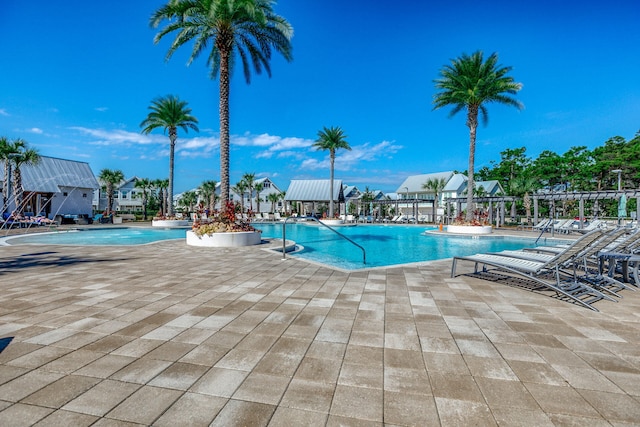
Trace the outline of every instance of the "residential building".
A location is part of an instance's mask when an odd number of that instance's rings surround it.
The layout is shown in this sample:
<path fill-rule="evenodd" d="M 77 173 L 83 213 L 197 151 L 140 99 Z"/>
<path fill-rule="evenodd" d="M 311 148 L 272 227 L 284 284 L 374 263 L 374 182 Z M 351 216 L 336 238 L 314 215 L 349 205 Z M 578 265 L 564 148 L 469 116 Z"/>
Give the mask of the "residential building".
<path fill-rule="evenodd" d="M 137 175 L 119 182 L 114 188 L 113 203 L 112 210 L 119 212 L 143 212 L 142 197 L 142 190 L 134 186 L 138 179 Z M 100 212 L 105 210 L 108 202 L 105 183 L 100 182 L 100 187 L 93 199 L 93 206 L 95 211 Z"/>
<path fill-rule="evenodd" d="M 88 163 L 45 156 L 40 156 L 39 162 L 34 165 L 23 164 L 20 168 L 23 191 L 23 212 L 29 212 L 36 215 L 41 214 L 53 220 L 56 215 L 92 215 L 92 201 L 95 193 L 99 188 L 99 184 Z M 12 196 L 12 185 L 9 185 L 9 192 L 6 196 L 7 204 L 5 211 L 12 211 L 15 207 L 15 201 Z M 0 172 L 2 176 L 2 182 L 13 179 L 11 169 L 8 176 L 4 176 L 4 162 L 0 162 Z M 1 203 L 6 198 L 2 197 Z"/>

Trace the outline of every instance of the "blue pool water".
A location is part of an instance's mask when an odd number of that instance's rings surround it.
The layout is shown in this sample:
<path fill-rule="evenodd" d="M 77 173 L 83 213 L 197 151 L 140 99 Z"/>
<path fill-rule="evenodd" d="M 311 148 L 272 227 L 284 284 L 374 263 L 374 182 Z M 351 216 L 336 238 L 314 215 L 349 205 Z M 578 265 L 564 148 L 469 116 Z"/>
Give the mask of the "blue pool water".
<path fill-rule="evenodd" d="M 366 249 L 366 266 L 363 262 L 362 250 L 323 227 L 313 224 L 287 224 L 286 239 L 295 241 L 303 249 L 291 255 L 349 270 L 393 265 L 441 259 L 464 255 L 509 249 L 517 249 L 533 246 L 533 240 L 498 237 L 471 238 L 467 236 L 433 235 L 425 232 L 428 228 L 412 226 L 390 225 L 381 225 L 346 227 L 340 227 L 336 229 Z M 163 229 L 135 227 L 123 228 L 87 229 L 79 231 L 38 234 L 8 238 L 6 242 L 10 244 L 52 244 L 75 245 L 138 245 L 173 239 L 185 239 L 187 229 Z M 282 223 L 277 224 L 254 224 L 266 238 L 282 238 Z"/>
<path fill-rule="evenodd" d="M 472 238 L 468 236 L 439 235 L 424 233 L 430 228 L 395 225 L 382 225 L 343 227 L 335 228 L 341 233 L 365 248 L 366 254 L 366 265 L 363 265 L 362 251 L 352 244 L 324 227 L 312 224 L 287 224 L 286 235 L 287 240 L 292 240 L 305 248 L 295 256 L 349 270 L 393 265 L 441 259 L 484 252 L 520 249 L 533 246 L 534 241 L 530 239 L 495 237 Z M 282 224 L 254 224 L 255 227 L 261 229 L 264 237 L 282 238 Z"/>
<path fill-rule="evenodd" d="M 163 240 L 180 239 L 185 239 L 187 229 L 181 228 L 166 229 L 133 227 L 123 227 L 120 228 L 82 229 L 71 231 L 65 231 L 42 234 L 33 234 L 14 238 L 13 236 L 6 241 L 10 244 L 50 244 L 73 245 L 135 245 L 152 243 Z"/>

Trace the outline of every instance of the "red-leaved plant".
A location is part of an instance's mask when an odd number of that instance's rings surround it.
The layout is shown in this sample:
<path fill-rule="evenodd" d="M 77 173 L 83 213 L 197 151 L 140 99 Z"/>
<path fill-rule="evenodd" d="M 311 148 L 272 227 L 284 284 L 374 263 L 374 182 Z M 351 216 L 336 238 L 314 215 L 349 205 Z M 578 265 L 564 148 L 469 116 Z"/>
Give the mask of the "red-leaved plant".
<path fill-rule="evenodd" d="M 488 212 L 477 209 L 473 211 L 474 218 L 470 221 L 466 221 L 465 215 L 461 212 L 454 220 L 452 224 L 455 225 L 481 226 L 490 225 L 488 221 Z"/>
<path fill-rule="evenodd" d="M 207 235 L 224 232 L 236 232 L 259 231 L 252 226 L 248 221 L 237 217 L 236 212 L 238 206 L 231 201 L 226 201 L 223 207 L 222 211 L 213 213 L 208 219 L 196 219 L 192 226 L 192 230 L 197 236 Z"/>

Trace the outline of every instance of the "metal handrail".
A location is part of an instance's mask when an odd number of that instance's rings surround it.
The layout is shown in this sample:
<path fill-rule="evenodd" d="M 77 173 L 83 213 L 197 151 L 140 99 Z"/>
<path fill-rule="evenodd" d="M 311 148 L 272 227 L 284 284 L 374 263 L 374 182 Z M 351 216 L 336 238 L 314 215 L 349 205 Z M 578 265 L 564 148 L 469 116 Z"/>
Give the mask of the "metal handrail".
<path fill-rule="evenodd" d="M 333 228 L 323 223 L 314 217 L 310 216 L 311 217 L 305 217 L 306 220 L 311 219 L 317 222 L 321 225 L 325 227 L 338 235 L 348 241 L 362 250 L 363 254 L 363 264 L 366 264 L 366 252 L 364 248 L 360 245 L 341 233 L 337 231 Z M 286 225 L 288 220 L 293 217 L 289 217 L 284 220 L 283 225 L 282 237 L 283 243 L 283 260 L 286 259 Z"/>
<path fill-rule="evenodd" d="M 541 230 L 540 234 L 536 240 L 535 239 L 534 245 L 538 245 L 537 244 L 539 240 L 546 231 L 550 228 L 552 235 L 553 238 L 555 234 L 555 226 L 554 228 L 555 222 L 551 216 L 550 218 L 550 223 L 541 228 Z"/>

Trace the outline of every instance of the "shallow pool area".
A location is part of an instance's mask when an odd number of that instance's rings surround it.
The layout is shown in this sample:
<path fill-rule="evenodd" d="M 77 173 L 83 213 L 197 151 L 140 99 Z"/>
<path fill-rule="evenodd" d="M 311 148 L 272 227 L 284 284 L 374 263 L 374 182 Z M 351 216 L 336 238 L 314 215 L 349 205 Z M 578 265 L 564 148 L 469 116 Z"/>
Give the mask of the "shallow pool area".
<path fill-rule="evenodd" d="M 295 241 L 298 248 L 296 252 L 288 255 L 346 270 L 381 267 L 436 260 L 478 253 L 518 249 L 534 246 L 534 239 L 499 236 L 488 236 L 484 237 L 434 234 L 428 232 L 436 228 L 408 225 L 361 225 L 350 227 L 336 227 L 335 229 L 363 247 L 366 252 L 366 265 L 363 261 L 363 255 L 360 249 L 325 227 L 312 223 L 287 223 L 286 228 L 286 239 Z M 148 244 L 165 240 L 186 239 L 186 231 L 190 228 L 112 227 L 106 228 L 88 228 L 66 231 L 59 231 L 6 237 L 2 239 L 2 243 L 12 245 L 20 244 L 87 245 L 135 245 Z M 282 239 L 283 223 L 259 223 L 254 226 L 261 230 L 264 238 Z"/>
<path fill-rule="evenodd" d="M 7 244 L 46 244 L 69 245 L 134 245 L 147 244 L 165 240 L 182 239 L 186 239 L 186 231 L 191 228 L 159 228 L 137 227 L 110 227 L 106 228 L 97 228 L 93 229 L 89 228 L 60 231 L 56 231 L 49 233 L 41 233 L 7 237 L 2 240 Z"/>

